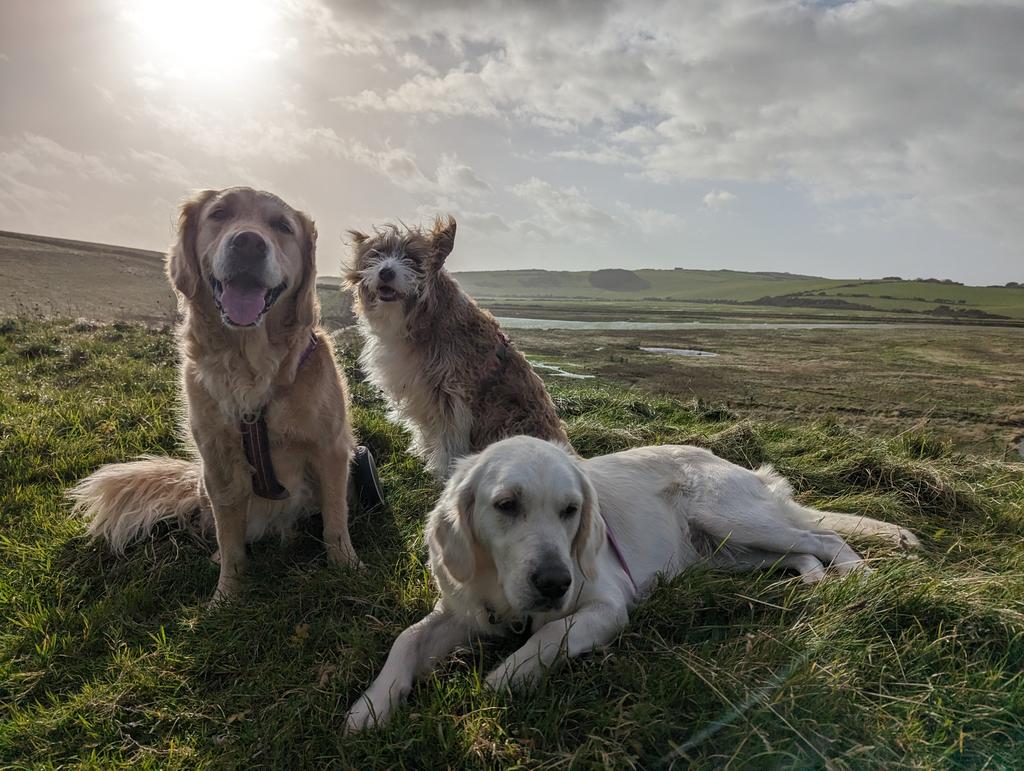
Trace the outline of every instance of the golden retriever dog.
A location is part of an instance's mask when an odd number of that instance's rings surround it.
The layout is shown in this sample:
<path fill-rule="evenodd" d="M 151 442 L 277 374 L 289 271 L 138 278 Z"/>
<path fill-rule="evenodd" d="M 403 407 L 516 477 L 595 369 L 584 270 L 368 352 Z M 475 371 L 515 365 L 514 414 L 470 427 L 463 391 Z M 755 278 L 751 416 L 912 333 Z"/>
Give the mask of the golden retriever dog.
<path fill-rule="evenodd" d="M 118 554 L 162 519 L 185 518 L 198 509 L 203 526 L 214 525 L 221 567 L 214 600 L 230 597 L 240 588 L 246 561 L 246 543 L 273 531 L 287 533 L 299 516 L 321 510 L 327 554 L 340 564 L 358 564 L 348 533 L 347 483 L 354 440 L 347 414 L 348 397 L 345 382 L 335 363 L 329 338 L 320 327 L 315 274 L 315 225 L 309 217 L 270 193 L 238 187 L 200 192 L 181 207 L 177 240 L 167 255 L 167 271 L 184 315 L 179 331 L 182 383 L 190 460 L 155 457 L 103 467 L 70 490 L 76 512 L 87 518 L 90 535 L 104 538 Z"/>
<path fill-rule="evenodd" d="M 411 451 L 425 461 L 428 470 L 438 479 L 446 478 L 453 461 L 505 437 L 524 434 L 567 443 L 568 439 L 542 381 L 504 333 L 492 315 L 475 304 L 443 266 L 454 245 L 456 221 L 438 218 L 431 231 L 387 225 L 375 229 L 372 236 L 352 230 L 354 254 L 345 276 L 355 293 L 359 327 L 366 342 L 359 360 L 369 380 L 382 390 L 391 403 L 392 417 L 409 429 L 413 437 Z"/>
<path fill-rule="evenodd" d="M 486 684 L 498 690 L 530 685 L 564 656 L 577 656 L 611 641 L 627 625 L 629 613 L 654 586 L 659 575 L 669 579 L 697 563 L 720 569 L 747 571 L 778 567 L 793 570 L 807 583 L 823 579 L 828 570 L 840 575 L 867 569 L 863 560 L 839 534 L 875 536 L 906 547 L 919 544 L 914 535 L 901 527 L 860 516 L 814 510 L 794 501 L 790 484 L 767 466 L 752 472 L 694 446 L 652 446 L 581 460 L 560 444 L 523 436 L 503 440 L 459 462 L 426 526 L 429 566 L 440 595 L 433 612 L 398 636 L 379 676 L 349 710 L 346 730 L 356 731 L 385 723 L 411 690 L 415 678 L 425 676 L 447 653 L 480 637 L 533 631 L 528 640 L 486 677 Z"/>

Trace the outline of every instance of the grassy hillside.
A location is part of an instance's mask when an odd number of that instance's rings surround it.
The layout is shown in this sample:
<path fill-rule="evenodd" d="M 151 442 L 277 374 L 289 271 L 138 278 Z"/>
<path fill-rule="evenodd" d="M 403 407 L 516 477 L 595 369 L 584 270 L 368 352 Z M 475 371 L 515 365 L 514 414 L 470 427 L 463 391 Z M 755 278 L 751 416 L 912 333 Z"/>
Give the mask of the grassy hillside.
<path fill-rule="evenodd" d="M 164 255 L 158 252 L 108 245 L 0 231 L 0 314 L 41 317 L 83 318 L 96 321 L 141 321 L 152 324 L 169 324 L 175 319 L 176 301 L 164 271 Z M 351 323 L 351 301 L 347 293 L 340 292 L 340 279 L 325 276 L 317 285 L 325 322 L 333 326 Z"/>
<path fill-rule="evenodd" d="M 127 318 L 161 323 L 172 318 L 176 307 L 174 297 L 163 271 L 163 256 L 156 252 L 100 244 L 5 232 L 0 232 L 0 312 L 9 314 L 54 315 L 73 318 L 81 316 L 104 320 Z"/>
<path fill-rule="evenodd" d="M 352 339 L 343 340 L 341 358 L 353 384 L 354 417 L 359 435 L 377 453 L 390 506 L 381 513 L 354 512 L 352 529 L 366 572 L 339 571 L 325 562 L 314 525 L 290 544 L 266 543 L 254 548 L 252 583 L 243 601 L 214 610 L 204 607 L 217 579 L 209 543 L 170 528 L 118 560 L 84 539 L 61 498 L 62 489 L 105 462 L 176 450 L 174 344 L 168 333 L 125 324 L 97 328 L 25 321 L 0 323 L 0 642 L 0 766 L 161 767 L 566 767 L 744 767 L 1017 766 L 1024 762 L 1024 478 L 1021 466 L 954 454 L 947 445 L 915 433 L 880 441 L 827 422 L 792 426 L 738 421 L 727 409 L 642 395 L 606 381 L 548 381 L 574 444 L 585 456 L 651 442 L 697 442 L 749 467 L 771 460 L 793 481 L 803 502 L 897 521 L 918 531 L 926 547 L 917 560 L 858 542 L 878 570 L 868 577 L 807 587 L 777 575 L 731 576 L 695 570 L 660 587 L 607 650 L 583 657 L 552 673 L 536 691 L 510 699 L 483 690 L 480 674 L 516 645 L 513 641 L 486 644 L 457 656 L 420 687 L 389 729 L 349 738 L 339 733 L 346 708 L 376 674 L 396 633 L 426 612 L 433 601 L 421 539 L 423 519 L 438 490 L 404 449 L 409 438 L 385 420 L 380 400 L 360 381 Z"/>
<path fill-rule="evenodd" d="M 586 319 L 622 318 L 707 319 L 728 318 L 800 320 L 839 319 L 869 321 L 992 324 L 1024 324 L 1024 288 L 971 287 L 927 281 L 855 281 L 778 273 L 754 273 L 725 270 L 621 270 L 576 272 L 534 270 L 461 272 L 455 275 L 466 290 L 497 314 Z M 0 313 L 41 316 L 84 317 L 100 321 L 127 320 L 166 323 L 174 317 L 174 299 L 163 273 L 162 255 L 155 252 L 37 236 L 0 232 Z M 318 287 L 327 320 L 336 325 L 350 320 L 348 299 L 339 289 L 340 279 L 322 275 Z"/>
<path fill-rule="evenodd" d="M 601 302 L 592 311 L 610 313 L 617 305 L 622 314 L 644 309 L 657 312 L 687 311 L 731 315 L 796 315 L 861 317 L 866 320 L 882 315 L 904 321 L 1024 321 L 1024 287 L 974 287 L 930 281 L 855 281 L 783 274 L 675 269 L 622 271 L 633 275 L 632 280 L 622 280 L 623 289 L 607 288 L 604 281 L 595 281 L 593 272 L 569 272 L 534 270 L 514 271 L 460 272 L 455 275 L 466 290 L 489 306 L 505 305 L 513 309 L 520 302 L 541 302 L 539 310 L 568 306 L 575 311 L 582 300 Z"/>

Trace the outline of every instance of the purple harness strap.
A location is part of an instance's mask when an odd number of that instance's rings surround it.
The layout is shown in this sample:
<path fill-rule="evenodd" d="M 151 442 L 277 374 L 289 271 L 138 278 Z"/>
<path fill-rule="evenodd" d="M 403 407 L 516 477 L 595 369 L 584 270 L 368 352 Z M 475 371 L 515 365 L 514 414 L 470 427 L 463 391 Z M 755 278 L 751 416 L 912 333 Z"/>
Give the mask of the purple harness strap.
<path fill-rule="evenodd" d="M 272 500 L 281 500 L 289 497 L 289 491 L 279 482 L 272 464 L 268 431 L 265 417 L 266 404 L 256 413 L 250 413 L 242 416 L 240 426 L 243 447 L 247 461 L 253 467 L 252 480 L 253 491 L 257 496 Z M 311 332 L 309 342 L 299 359 L 298 368 L 301 368 L 317 346 L 319 341 L 315 333 Z"/>
<path fill-rule="evenodd" d="M 639 590 L 619 545 L 609 524 L 602 514 L 602 519 L 605 525 L 606 535 L 609 544 L 620 565 L 632 584 L 634 590 L 639 594 Z"/>

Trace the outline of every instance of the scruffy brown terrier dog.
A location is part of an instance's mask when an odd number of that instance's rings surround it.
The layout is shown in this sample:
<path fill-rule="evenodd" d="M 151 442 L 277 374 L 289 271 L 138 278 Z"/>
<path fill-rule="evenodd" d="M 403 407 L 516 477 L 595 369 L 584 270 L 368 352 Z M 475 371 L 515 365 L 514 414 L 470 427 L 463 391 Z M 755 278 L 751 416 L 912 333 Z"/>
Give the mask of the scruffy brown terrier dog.
<path fill-rule="evenodd" d="M 456 226 L 454 218 L 438 218 L 430 231 L 386 225 L 375 229 L 372 236 L 352 230 L 354 258 L 346 270 L 347 282 L 354 288 L 360 329 L 366 341 L 359 361 L 370 380 L 390 399 L 393 417 L 407 427 L 413 435 L 412 452 L 423 458 L 429 471 L 440 479 L 447 477 L 454 460 L 509 436 L 528 435 L 549 440 L 568 441 L 543 382 L 501 329 L 494 317 L 475 303 L 444 268 L 444 262 L 453 249 Z"/>
<path fill-rule="evenodd" d="M 77 512 L 88 518 L 90 534 L 106 539 L 117 553 L 165 518 L 185 518 L 198 510 L 204 527 L 215 524 L 221 570 L 214 599 L 229 597 L 240 587 L 246 560 L 246 543 L 272 531 L 287 533 L 299 516 L 321 510 L 328 557 L 341 564 L 358 564 L 348 533 L 347 482 L 354 441 L 347 413 L 348 393 L 332 354 L 328 336 L 319 326 L 319 309 L 315 289 L 315 227 L 311 219 L 271 194 L 244 187 L 200 192 L 181 207 L 178 240 L 167 256 L 167 270 L 185 315 L 179 330 L 182 386 L 187 422 L 188 459 L 150 457 L 130 463 L 105 465 L 70 491 Z"/>

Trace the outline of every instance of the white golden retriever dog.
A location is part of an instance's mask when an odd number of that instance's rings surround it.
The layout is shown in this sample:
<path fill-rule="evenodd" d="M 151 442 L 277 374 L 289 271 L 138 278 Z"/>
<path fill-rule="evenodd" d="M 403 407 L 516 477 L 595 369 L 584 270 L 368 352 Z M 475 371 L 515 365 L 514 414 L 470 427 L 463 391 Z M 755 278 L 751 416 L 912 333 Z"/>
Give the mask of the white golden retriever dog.
<path fill-rule="evenodd" d="M 576 656 L 609 642 L 627 623 L 629 613 L 651 588 L 658 574 L 671 578 L 694 564 L 741 571 L 780 567 L 796 571 L 805 582 L 819 581 L 830 568 L 839 574 L 867 569 L 863 561 L 838 533 L 879 536 L 906 547 L 918 545 L 914 534 L 897 526 L 859 516 L 813 510 L 794 501 L 790 485 L 768 466 L 752 472 L 694 446 L 643 447 L 586 460 L 576 458 L 562 445 L 521 435 L 495 443 L 481 453 L 460 460 L 425 528 L 430 568 L 441 595 L 431 614 L 399 635 L 379 676 L 348 711 L 347 731 L 356 731 L 385 723 L 419 678 L 453 649 L 476 638 L 532 629 L 532 637 L 485 678 L 490 688 L 507 689 L 532 683 L 561 656 Z"/>

